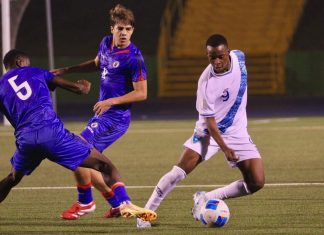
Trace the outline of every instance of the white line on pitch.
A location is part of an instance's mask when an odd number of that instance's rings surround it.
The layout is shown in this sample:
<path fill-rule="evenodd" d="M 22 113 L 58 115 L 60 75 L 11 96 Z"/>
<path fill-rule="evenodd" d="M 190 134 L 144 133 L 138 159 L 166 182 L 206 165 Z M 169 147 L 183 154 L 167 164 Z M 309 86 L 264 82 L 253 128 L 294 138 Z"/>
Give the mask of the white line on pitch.
<path fill-rule="evenodd" d="M 272 187 L 299 186 L 324 186 L 324 183 L 271 183 L 264 185 L 267 187 Z M 74 189 L 77 187 L 71 186 L 58 186 L 56 187 L 16 187 L 12 189 L 15 190 L 51 190 L 70 189 Z M 225 185 L 180 185 L 175 187 L 180 188 L 201 188 L 205 187 L 212 188 L 222 187 Z M 127 186 L 127 188 L 132 189 L 140 189 L 153 188 L 156 186 Z"/>
<path fill-rule="evenodd" d="M 249 131 L 263 131 L 261 132 L 268 131 L 301 131 L 299 130 L 308 131 L 320 131 L 324 130 L 324 125 L 315 125 L 313 126 L 293 126 L 271 127 L 262 127 L 262 128 L 254 126 L 248 128 Z M 191 134 L 193 132 L 193 128 L 167 128 L 163 129 L 129 129 L 128 134 L 161 134 L 180 133 L 187 133 Z M 12 131 L 1 131 L 0 134 L 1 137 L 14 137 Z M 78 134 L 82 131 L 78 130 L 71 130 L 72 133 Z"/>

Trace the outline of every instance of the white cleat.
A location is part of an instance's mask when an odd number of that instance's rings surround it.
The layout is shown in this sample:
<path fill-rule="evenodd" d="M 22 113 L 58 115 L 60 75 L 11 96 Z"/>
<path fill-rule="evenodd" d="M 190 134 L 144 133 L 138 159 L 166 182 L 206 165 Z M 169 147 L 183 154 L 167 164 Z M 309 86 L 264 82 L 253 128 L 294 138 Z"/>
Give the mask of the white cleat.
<path fill-rule="evenodd" d="M 193 195 L 194 205 L 192 209 L 192 214 L 195 220 L 198 221 L 200 216 L 199 213 L 200 215 L 201 208 L 206 201 L 207 200 L 205 196 L 205 192 L 203 191 L 199 192 L 197 192 Z"/>
<path fill-rule="evenodd" d="M 141 219 L 137 218 L 137 228 L 151 228 L 151 223 L 149 221 L 145 221 Z"/>

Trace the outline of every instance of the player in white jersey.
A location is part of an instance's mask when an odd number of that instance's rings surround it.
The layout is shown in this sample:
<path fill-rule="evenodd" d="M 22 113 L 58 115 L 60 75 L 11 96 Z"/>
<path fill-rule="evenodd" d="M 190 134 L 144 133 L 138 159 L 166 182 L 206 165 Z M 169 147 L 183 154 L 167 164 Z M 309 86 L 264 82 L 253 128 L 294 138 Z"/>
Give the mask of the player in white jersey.
<path fill-rule="evenodd" d="M 196 123 L 194 134 L 184 143 L 184 148 L 179 161 L 173 168 L 160 179 L 145 207 L 154 211 L 158 208 L 161 202 L 166 196 L 182 180 L 202 162 L 207 160 L 216 154 L 219 150 L 223 151 L 228 162 L 233 167 L 238 167 L 242 174 L 243 178 L 233 182 L 223 187 L 207 192 L 198 192 L 194 194 L 194 205 L 192 212 L 195 219 L 198 219 L 198 212 L 202 204 L 207 200 L 216 198 L 223 199 L 233 198 L 251 194 L 261 189 L 264 185 L 265 180 L 262 159 L 255 145 L 248 134 L 247 127 L 246 105 L 247 101 L 247 73 L 245 65 L 245 57 L 243 52 L 236 50 L 230 51 L 225 37 L 218 34 L 214 34 L 207 39 L 206 46 L 208 59 L 210 63 L 201 75 L 198 84 L 196 106 L 199 115 L 199 119 Z M 142 228 L 151 227 L 151 223 L 137 219 L 137 226 Z"/>

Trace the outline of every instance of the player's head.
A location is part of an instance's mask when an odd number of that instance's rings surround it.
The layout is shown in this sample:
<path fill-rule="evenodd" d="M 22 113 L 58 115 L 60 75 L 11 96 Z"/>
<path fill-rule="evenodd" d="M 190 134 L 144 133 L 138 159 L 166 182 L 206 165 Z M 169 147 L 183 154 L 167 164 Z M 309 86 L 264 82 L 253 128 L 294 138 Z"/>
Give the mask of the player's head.
<path fill-rule="evenodd" d="M 216 73 L 223 73 L 230 69 L 231 62 L 229 52 L 230 54 L 230 50 L 229 50 L 227 41 L 225 37 L 219 34 L 213 34 L 208 38 L 206 42 L 207 56 L 210 63 L 213 67 L 213 68 Z"/>
<path fill-rule="evenodd" d="M 111 32 L 113 36 L 113 44 L 119 48 L 123 48 L 127 47 L 130 43 L 130 40 L 134 30 L 135 19 L 132 11 L 119 4 L 117 4 L 114 8 L 110 10 L 110 24 Z"/>
<path fill-rule="evenodd" d="M 9 70 L 15 68 L 26 66 L 30 66 L 30 58 L 28 54 L 22 51 L 20 51 L 16 49 L 13 49 L 6 53 L 6 54 L 3 59 L 3 63 L 4 65 L 6 70 Z"/>

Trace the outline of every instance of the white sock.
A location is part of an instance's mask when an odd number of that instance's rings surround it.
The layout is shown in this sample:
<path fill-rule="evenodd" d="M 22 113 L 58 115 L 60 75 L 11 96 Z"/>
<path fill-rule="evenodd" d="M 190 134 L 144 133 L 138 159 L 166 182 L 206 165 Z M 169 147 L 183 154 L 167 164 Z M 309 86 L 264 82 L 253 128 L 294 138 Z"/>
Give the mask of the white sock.
<path fill-rule="evenodd" d="M 245 184 L 244 180 L 240 180 L 233 182 L 230 184 L 225 186 L 206 193 L 205 195 L 208 200 L 217 198 L 220 199 L 225 199 L 238 197 L 243 196 L 250 194 L 250 192 L 247 187 L 246 182 Z"/>
<path fill-rule="evenodd" d="M 183 180 L 186 176 L 186 174 L 184 170 L 177 166 L 174 166 L 171 171 L 170 171 L 163 176 L 159 181 L 154 190 L 151 196 L 145 206 L 145 208 L 155 211 L 159 206 L 162 200 L 166 197 L 169 192 L 173 190 L 173 189 L 179 181 Z"/>

